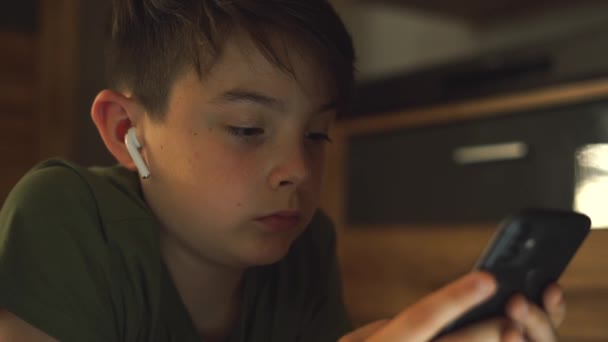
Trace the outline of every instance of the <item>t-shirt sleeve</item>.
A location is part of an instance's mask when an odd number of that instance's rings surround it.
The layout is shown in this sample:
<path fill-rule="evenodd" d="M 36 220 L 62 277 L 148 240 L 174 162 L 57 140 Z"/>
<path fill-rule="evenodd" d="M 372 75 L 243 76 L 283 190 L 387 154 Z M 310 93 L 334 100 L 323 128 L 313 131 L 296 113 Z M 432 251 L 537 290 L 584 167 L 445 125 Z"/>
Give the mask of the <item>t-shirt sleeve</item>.
<path fill-rule="evenodd" d="M 113 321 L 108 268 L 104 264 L 108 253 L 95 202 L 89 187 L 79 174 L 67 167 L 49 166 L 31 171 L 20 181 L 9 195 L 0 212 L 0 308 L 10 312 L 49 335 L 61 341 L 117 341 Z"/>
<path fill-rule="evenodd" d="M 317 250 L 315 254 L 319 255 L 318 262 L 318 290 L 320 294 L 317 298 L 309 319 L 310 328 L 305 330 L 305 336 L 300 340 L 305 341 L 321 341 L 334 342 L 352 330 L 352 326 L 343 300 L 343 295 L 342 284 L 336 250 L 336 235 L 332 221 L 320 210 L 315 217 L 315 231 L 312 237 Z"/>

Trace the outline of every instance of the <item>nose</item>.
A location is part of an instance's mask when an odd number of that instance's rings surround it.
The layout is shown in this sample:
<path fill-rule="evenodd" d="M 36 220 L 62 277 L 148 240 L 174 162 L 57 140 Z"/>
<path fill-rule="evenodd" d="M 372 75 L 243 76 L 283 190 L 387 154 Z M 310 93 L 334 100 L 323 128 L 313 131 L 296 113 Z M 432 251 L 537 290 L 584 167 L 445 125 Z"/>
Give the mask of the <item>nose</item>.
<path fill-rule="evenodd" d="M 282 156 L 278 158 L 276 163 L 271 170 L 268 177 L 269 184 L 274 189 L 297 187 L 304 182 L 310 177 L 310 157 L 309 157 L 305 147 L 301 142 L 291 148 L 283 148 L 279 155 Z"/>

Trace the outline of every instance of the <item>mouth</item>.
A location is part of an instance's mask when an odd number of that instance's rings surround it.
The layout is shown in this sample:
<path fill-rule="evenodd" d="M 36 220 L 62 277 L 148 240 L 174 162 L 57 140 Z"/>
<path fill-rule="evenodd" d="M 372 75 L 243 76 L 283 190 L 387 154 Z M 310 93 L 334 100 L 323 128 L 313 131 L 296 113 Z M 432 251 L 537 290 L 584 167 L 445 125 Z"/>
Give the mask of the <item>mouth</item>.
<path fill-rule="evenodd" d="M 298 211 L 278 211 L 262 217 L 256 219 L 256 221 L 260 222 L 267 230 L 275 232 L 282 232 L 294 230 L 298 226 L 301 221 L 302 217 L 301 213 Z"/>

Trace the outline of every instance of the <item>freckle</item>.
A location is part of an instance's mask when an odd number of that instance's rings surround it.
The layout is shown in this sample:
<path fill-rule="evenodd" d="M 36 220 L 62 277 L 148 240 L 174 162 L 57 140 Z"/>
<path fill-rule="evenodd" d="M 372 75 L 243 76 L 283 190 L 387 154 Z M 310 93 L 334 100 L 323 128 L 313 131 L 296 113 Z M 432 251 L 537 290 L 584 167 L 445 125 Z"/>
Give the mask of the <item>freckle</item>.
<path fill-rule="evenodd" d="M 240 207 L 242 207 L 242 203 L 238 202 L 237 201 L 237 206 Z"/>
<path fill-rule="evenodd" d="M 164 149 L 164 145 L 160 145 L 160 149 L 163 150 Z"/>

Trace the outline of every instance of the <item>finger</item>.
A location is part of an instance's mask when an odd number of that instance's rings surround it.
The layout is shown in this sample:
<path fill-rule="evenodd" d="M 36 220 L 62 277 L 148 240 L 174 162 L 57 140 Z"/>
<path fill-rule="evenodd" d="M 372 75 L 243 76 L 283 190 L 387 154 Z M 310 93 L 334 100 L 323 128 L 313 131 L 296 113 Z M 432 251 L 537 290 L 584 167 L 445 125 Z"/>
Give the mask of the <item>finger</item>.
<path fill-rule="evenodd" d="M 515 322 L 523 327 L 526 336 L 530 341 L 547 342 L 557 341 L 556 331 L 551 321 L 545 311 L 533 304 L 526 301 L 522 295 L 516 295 L 511 299 L 507 305 L 507 315 Z"/>
<path fill-rule="evenodd" d="M 374 333 L 380 329 L 390 321 L 388 320 L 380 320 L 368 324 L 364 326 L 359 328 L 345 336 L 341 338 L 339 342 L 356 342 L 363 341 L 374 334 Z"/>
<path fill-rule="evenodd" d="M 512 324 L 512 325 L 504 330 L 502 335 L 501 342 L 521 342 L 525 341 L 523 334 L 520 328 Z"/>
<path fill-rule="evenodd" d="M 419 301 L 401 313 L 374 336 L 379 341 L 391 341 L 396 340 L 412 342 L 427 341 L 433 337 L 444 327 L 475 306 L 481 303 L 492 295 L 496 288 L 496 284 L 491 275 L 481 272 L 476 272 L 467 275 L 440 289 Z"/>
<path fill-rule="evenodd" d="M 556 282 L 547 287 L 543 295 L 543 303 L 548 315 L 552 322 L 554 327 L 559 327 L 563 322 L 565 318 L 566 314 L 566 303 L 564 297 L 563 291 L 560 286 Z"/>
<path fill-rule="evenodd" d="M 443 337 L 435 342 L 455 342 L 459 341 L 474 342 L 496 342 L 505 341 L 501 339 L 505 331 L 510 329 L 511 324 L 508 320 L 502 319 L 493 319 L 468 326 L 458 330 Z"/>
<path fill-rule="evenodd" d="M 524 325 L 527 337 L 530 341 L 547 342 L 557 341 L 557 336 L 556 327 L 552 324 L 551 320 L 545 311 L 536 305 L 530 303 L 528 317 Z"/>
<path fill-rule="evenodd" d="M 522 322 L 527 319 L 529 311 L 529 303 L 522 294 L 518 294 L 511 297 L 508 302 L 506 308 L 506 312 L 509 317 L 516 322 Z"/>

